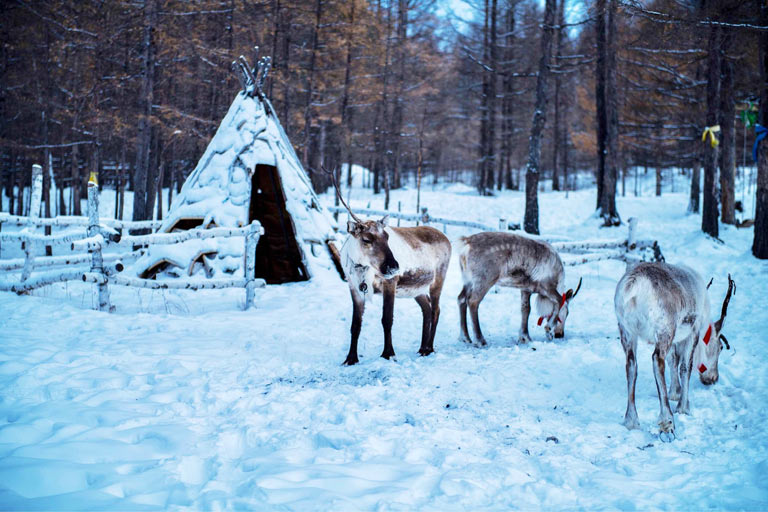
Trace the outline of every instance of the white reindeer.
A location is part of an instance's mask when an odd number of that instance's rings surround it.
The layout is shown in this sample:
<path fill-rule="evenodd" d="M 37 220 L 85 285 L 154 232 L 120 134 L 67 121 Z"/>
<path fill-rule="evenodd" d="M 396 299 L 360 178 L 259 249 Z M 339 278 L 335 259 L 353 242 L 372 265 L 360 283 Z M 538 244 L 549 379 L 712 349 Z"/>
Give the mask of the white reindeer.
<path fill-rule="evenodd" d="M 565 275 L 562 261 L 550 243 L 511 233 L 497 232 L 484 232 L 467 237 L 460 237 L 458 251 L 464 287 L 458 297 L 462 340 L 471 343 L 467 327 L 466 311 L 468 307 L 471 314 L 476 341 L 481 345 L 487 345 L 479 325 L 478 308 L 481 301 L 494 284 L 521 289 L 521 309 L 522 317 L 519 340 L 523 343 L 529 342 L 528 323 L 530 311 L 530 298 L 533 293 L 537 293 L 538 326 L 546 319 L 545 329 L 548 340 L 553 337 L 562 338 L 571 300 L 575 297 L 581 287 L 581 278 L 575 292 L 572 288 L 563 292 Z"/>
<path fill-rule="evenodd" d="M 635 403 L 635 386 L 637 375 L 637 339 L 642 338 L 655 346 L 652 357 L 654 374 L 660 403 L 659 428 L 662 441 L 669 442 L 675 439 L 673 415 L 669 403 L 669 398 L 678 399 L 677 413 L 689 414 L 689 378 L 695 361 L 701 382 L 709 386 L 718 380 L 718 360 L 723 341 L 730 348 L 726 339 L 721 333 L 730 299 L 736 285 L 728 274 L 729 287 L 722 306 L 720 319 L 713 323 L 710 320 L 710 304 L 706 287 L 700 276 L 690 268 L 663 263 L 640 263 L 626 272 L 617 285 L 614 301 L 622 345 L 626 356 L 626 373 L 628 389 L 628 400 L 624 424 L 629 429 L 640 428 Z M 665 359 L 671 347 L 672 384 L 668 394 L 665 380 Z"/>
<path fill-rule="evenodd" d="M 342 265 L 346 274 L 353 305 L 350 348 L 344 364 L 353 365 L 359 362 L 357 347 L 365 306 L 366 293 L 379 293 L 383 295 L 383 307 L 382 324 L 384 331 L 384 347 L 381 357 L 388 359 L 395 356 L 391 336 L 395 297 L 413 297 L 421 308 L 423 317 L 421 346 L 418 353 L 424 357 L 434 352 L 434 340 L 440 312 L 439 301 L 451 254 L 451 244 L 447 237 L 436 229 L 426 226 L 401 228 L 387 226 L 387 219 L 363 221 L 354 214 L 344 201 L 334 178 L 337 194 L 353 220 L 348 221 L 348 237 L 341 250 Z"/>

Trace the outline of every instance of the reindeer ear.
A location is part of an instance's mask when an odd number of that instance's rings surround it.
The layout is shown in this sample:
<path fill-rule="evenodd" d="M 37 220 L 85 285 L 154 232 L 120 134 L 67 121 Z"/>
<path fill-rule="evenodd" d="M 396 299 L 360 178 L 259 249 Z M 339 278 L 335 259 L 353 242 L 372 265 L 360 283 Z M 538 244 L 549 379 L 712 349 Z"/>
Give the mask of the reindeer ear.
<path fill-rule="evenodd" d="M 386 227 L 388 224 L 389 219 L 389 215 L 385 215 L 382 219 L 377 222 L 383 227 Z"/>
<path fill-rule="evenodd" d="M 358 226 L 360 226 L 355 222 L 351 220 L 350 219 L 347 223 L 347 231 L 350 235 L 355 236 L 357 235 L 359 230 Z"/>

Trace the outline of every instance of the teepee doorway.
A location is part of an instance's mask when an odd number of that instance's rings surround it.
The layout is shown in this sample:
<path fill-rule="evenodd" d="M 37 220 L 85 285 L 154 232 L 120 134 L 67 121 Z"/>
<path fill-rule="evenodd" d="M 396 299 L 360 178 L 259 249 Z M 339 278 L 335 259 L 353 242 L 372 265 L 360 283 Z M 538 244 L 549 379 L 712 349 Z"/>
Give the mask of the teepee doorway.
<path fill-rule="evenodd" d="M 290 215 L 286 209 L 286 201 L 277 167 L 258 163 L 252 177 L 249 213 L 249 221 L 258 220 L 264 228 L 264 233 L 259 240 L 256 252 L 256 277 L 263 278 L 269 284 L 279 284 L 290 282 L 307 280 L 309 276 L 304 266 Z"/>

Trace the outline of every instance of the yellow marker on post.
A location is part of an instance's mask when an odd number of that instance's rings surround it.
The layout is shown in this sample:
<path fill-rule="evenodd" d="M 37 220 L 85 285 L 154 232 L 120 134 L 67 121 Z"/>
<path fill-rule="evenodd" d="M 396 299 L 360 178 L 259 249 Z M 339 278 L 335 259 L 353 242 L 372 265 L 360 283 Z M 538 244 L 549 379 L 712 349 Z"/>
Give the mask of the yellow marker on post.
<path fill-rule="evenodd" d="M 88 182 L 88 186 L 98 186 L 98 172 L 94 171 L 91 171 L 90 174 Z"/>
<path fill-rule="evenodd" d="M 719 142 L 715 134 L 720 131 L 720 125 L 713 125 L 715 126 L 705 127 L 705 128 L 702 134 L 702 143 L 706 140 L 708 134 L 710 138 L 710 144 L 712 148 L 718 147 Z"/>

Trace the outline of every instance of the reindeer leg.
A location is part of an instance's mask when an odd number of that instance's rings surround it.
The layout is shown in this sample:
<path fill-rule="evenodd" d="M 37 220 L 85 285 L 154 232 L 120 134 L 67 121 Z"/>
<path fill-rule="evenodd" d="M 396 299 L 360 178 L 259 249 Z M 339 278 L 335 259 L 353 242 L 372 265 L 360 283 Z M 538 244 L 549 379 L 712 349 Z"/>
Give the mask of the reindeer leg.
<path fill-rule="evenodd" d="M 458 301 L 460 318 L 460 327 L 461 331 L 460 336 L 461 341 L 471 344 L 472 342 L 468 332 L 467 323 L 467 297 L 470 293 L 466 284 L 464 286 L 458 297 Z"/>
<path fill-rule="evenodd" d="M 693 353 L 697 342 L 699 338 L 699 332 L 694 332 L 690 338 L 679 344 L 680 348 L 680 352 L 679 377 L 681 385 L 681 391 L 676 412 L 679 414 L 690 414 L 689 393 L 689 382 L 692 371 Z"/>
<path fill-rule="evenodd" d="M 639 429 L 640 425 L 635 404 L 635 393 L 637 374 L 637 363 L 636 358 L 637 342 L 637 338 L 629 339 L 623 328 L 619 325 L 621 341 L 626 357 L 626 371 L 628 398 L 627 407 L 623 424 L 629 429 Z"/>
<path fill-rule="evenodd" d="M 473 289 L 468 299 L 468 305 L 473 324 L 473 330 L 477 343 L 482 346 L 486 346 L 487 343 L 480 328 L 478 313 L 479 304 L 485 296 L 490 288 L 491 284 L 481 289 Z"/>
<path fill-rule="evenodd" d="M 531 307 L 530 304 L 531 292 L 527 290 L 521 290 L 521 324 L 519 338 L 519 343 L 529 343 L 531 340 L 528 330 L 528 324 Z"/>
<path fill-rule="evenodd" d="M 433 352 L 432 351 L 429 344 L 432 328 L 432 309 L 430 299 L 427 295 L 420 295 L 414 298 L 421 308 L 423 317 L 423 321 L 421 345 L 419 351 L 419 355 L 426 356 Z"/>
<path fill-rule="evenodd" d="M 382 293 L 383 297 L 383 307 L 382 324 L 384 331 L 384 349 L 381 355 L 384 359 L 389 359 L 395 356 L 395 354 L 392 343 L 391 328 L 392 330 L 396 283 L 387 281 L 383 285 Z"/>
<path fill-rule="evenodd" d="M 660 404 L 659 426 L 660 430 L 659 438 L 664 442 L 670 442 L 675 439 L 673 414 L 670 407 L 665 380 L 665 359 L 666 353 L 674 337 L 673 335 L 665 334 L 657 336 L 656 345 L 652 356 L 654 373 Z"/>
<path fill-rule="evenodd" d="M 442 282 L 439 288 L 430 289 L 430 296 L 432 312 L 431 332 L 430 333 L 429 346 L 430 352 L 434 352 L 434 339 L 436 334 L 436 330 L 440 314 L 440 308 L 439 304 Z"/>
<path fill-rule="evenodd" d="M 680 380 L 678 377 L 678 369 L 681 360 L 680 355 L 680 351 L 683 343 L 678 343 L 673 345 L 672 349 L 670 352 L 671 366 L 670 377 L 671 381 L 669 391 L 669 400 L 679 400 L 681 395 Z"/>
<path fill-rule="evenodd" d="M 365 307 L 365 300 L 354 291 L 350 289 L 353 303 L 353 315 L 351 329 L 351 339 L 349 352 L 343 365 L 353 365 L 359 362 L 357 349 L 359 336 Z"/>

